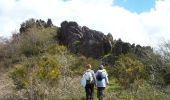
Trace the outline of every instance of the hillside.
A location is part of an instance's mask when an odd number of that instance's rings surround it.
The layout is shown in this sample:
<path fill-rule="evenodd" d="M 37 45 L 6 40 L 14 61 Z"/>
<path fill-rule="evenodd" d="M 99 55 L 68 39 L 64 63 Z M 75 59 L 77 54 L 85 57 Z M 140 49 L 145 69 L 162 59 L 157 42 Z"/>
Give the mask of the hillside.
<path fill-rule="evenodd" d="M 120 39 L 116 40 L 109 32 L 107 35 L 99 31 L 93 30 L 85 26 L 81 26 L 77 23 L 72 21 L 63 21 L 60 26 L 55 26 L 49 18 L 47 22 L 40 19 L 29 19 L 21 24 L 19 33 L 15 33 L 10 40 L 6 39 L 0 39 L 0 68 L 6 69 L 7 71 L 3 73 L 0 78 L 0 94 L 0 98 L 5 95 L 9 93 L 14 98 L 19 95 L 15 93 L 19 93 L 22 91 L 21 97 L 25 99 L 32 100 L 84 100 L 85 96 L 84 90 L 80 83 L 81 76 L 85 70 L 85 65 L 89 63 L 91 64 L 94 71 L 97 71 L 99 65 L 103 64 L 108 72 L 110 84 L 109 84 L 106 89 L 105 100 L 111 100 L 115 99 L 118 100 L 164 100 L 168 100 L 170 92 L 168 87 L 170 83 L 169 70 L 169 65 L 168 61 L 170 61 L 169 57 L 166 57 L 158 53 L 155 53 L 153 49 L 149 46 L 142 46 L 140 45 L 127 43 Z M 95 100 L 96 100 L 96 93 L 95 95 Z M 4 87 L 9 87 L 5 89 Z"/>

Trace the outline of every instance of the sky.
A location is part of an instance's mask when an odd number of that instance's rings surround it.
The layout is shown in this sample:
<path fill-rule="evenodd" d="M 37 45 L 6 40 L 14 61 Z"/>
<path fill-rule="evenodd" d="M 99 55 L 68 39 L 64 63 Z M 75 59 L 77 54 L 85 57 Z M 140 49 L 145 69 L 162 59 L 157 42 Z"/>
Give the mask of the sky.
<path fill-rule="evenodd" d="M 49 18 L 51 18 L 53 22 L 56 26 L 60 26 L 60 23 L 65 20 L 70 21 L 75 21 L 81 26 L 86 26 L 92 29 L 100 31 L 106 34 L 111 33 L 114 39 L 119 39 L 120 37 L 123 41 L 131 43 L 139 44 L 143 46 L 147 46 L 148 45 L 153 47 L 159 44 L 163 40 L 170 40 L 170 19 L 169 21 L 170 15 L 170 0 L 0 0 L 0 36 L 10 38 L 14 32 L 18 31 L 21 23 L 31 18 L 47 20 Z"/>
<path fill-rule="evenodd" d="M 126 9 L 132 12 L 134 12 L 139 13 L 148 11 L 152 8 L 154 8 L 155 4 L 155 0 L 114 0 L 114 5 L 117 5 Z"/>

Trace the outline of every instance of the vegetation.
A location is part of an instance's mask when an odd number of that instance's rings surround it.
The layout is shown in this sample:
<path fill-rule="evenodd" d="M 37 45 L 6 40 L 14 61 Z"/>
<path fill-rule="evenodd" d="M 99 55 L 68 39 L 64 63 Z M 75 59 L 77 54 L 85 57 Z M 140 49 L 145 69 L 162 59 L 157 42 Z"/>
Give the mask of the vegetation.
<path fill-rule="evenodd" d="M 131 84 L 135 82 L 136 81 L 140 81 L 141 79 L 145 79 L 146 75 L 144 74 L 146 74 L 144 65 L 143 64 L 143 63 L 138 60 L 137 59 L 134 55 L 130 54 L 125 54 L 127 55 L 121 55 L 117 61 L 116 60 L 114 71 L 114 76 L 117 78 L 121 85 L 126 87 L 129 88 Z"/>
<path fill-rule="evenodd" d="M 108 72 L 109 76 L 110 83 L 106 89 L 105 94 L 105 99 L 108 100 L 167 100 L 170 98 L 170 90 L 169 86 L 170 82 L 170 69 L 169 65 L 170 55 L 170 42 L 165 42 L 158 51 L 154 53 L 150 47 L 142 47 L 139 45 L 131 45 L 120 40 L 112 40 L 112 36 L 108 36 L 112 41 L 112 51 L 98 59 L 95 59 L 90 57 L 86 57 L 78 53 L 74 54 L 64 45 L 60 45 L 58 40 L 56 38 L 58 34 L 59 28 L 53 25 L 50 18 L 47 22 L 40 20 L 31 19 L 21 24 L 20 32 L 14 34 L 11 40 L 0 38 L 0 68 L 9 70 L 9 75 L 12 79 L 15 86 L 14 91 L 23 91 L 19 94 L 30 100 L 84 100 L 85 96 L 84 90 L 80 84 L 80 79 L 85 69 L 85 65 L 89 63 L 91 64 L 93 69 L 96 71 L 98 67 L 101 63 L 105 64 L 105 67 Z M 80 45 L 79 41 L 75 41 L 75 45 Z"/>

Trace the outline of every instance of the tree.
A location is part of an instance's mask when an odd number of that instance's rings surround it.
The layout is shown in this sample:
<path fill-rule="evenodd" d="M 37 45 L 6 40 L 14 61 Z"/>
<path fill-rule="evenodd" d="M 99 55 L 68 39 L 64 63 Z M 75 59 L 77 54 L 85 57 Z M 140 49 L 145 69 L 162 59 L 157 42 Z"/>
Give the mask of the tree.
<path fill-rule="evenodd" d="M 52 21 L 53 20 L 49 19 L 47 21 L 47 27 L 52 27 L 53 26 Z"/>
<path fill-rule="evenodd" d="M 28 29 L 36 25 L 35 23 L 35 19 L 32 18 L 22 23 L 20 29 L 20 33 L 26 32 Z"/>
<path fill-rule="evenodd" d="M 159 48 L 159 52 L 165 59 L 170 60 L 170 40 L 166 41 L 165 41 L 161 44 L 160 44 Z"/>
<path fill-rule="evenodd" d="M 166 40 L 168 41 L 165 41 L 161 44 L 160 45 L 158 49 L 158 53 L 161 55 L 162 65 L 162 69 L 164 69 L 161 75 L 163 78 L 166 85 L 170 84 L 170 80 L 169 82 L 170 78 L 170 75 L 169 77 L 170 73 L 170 40 Z"/>

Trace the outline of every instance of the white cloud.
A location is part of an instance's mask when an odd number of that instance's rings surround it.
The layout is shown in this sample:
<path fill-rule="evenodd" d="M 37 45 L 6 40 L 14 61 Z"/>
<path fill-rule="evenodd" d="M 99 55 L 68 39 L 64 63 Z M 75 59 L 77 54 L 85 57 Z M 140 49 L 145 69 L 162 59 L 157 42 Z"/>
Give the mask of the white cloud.
<path fill-rule="evenodd" d="M 159 0 L 156 3 L 155 9 L 150 11 L 151 12 L 145 13 L 143 13 L 139 15 L 141 17 L 143 26 L 144 29 L 147 34 L 152 41 L 153 43 L 158 44 L 161 40 L 161 38 L 168 39 L 170 40 L 170 27 L 169 29 L 170 23 L 170 19 L 169 21 L 170 15 L 170 1 L 168 0 L 163 0 L 165 1 Z"/>
<path fill-rule="evenodd" d="M 70 0 L 65 2 L 62 0 L 20 0 L 16 2 L 16 0 L 0 0 L 0 27 L 0 36 L 9 36 L 11 32 L 19 28 L 19 25 L 25 20 L 32 18 L 44 19 L 45 20 L 48 18 L 52 18 L 54 24 L 59 26 L 62 21 L 66 20 L 71 21 L 77 21 L 79 25 L 85 25 L 93 29 L 104 32 L 106 34 L 109 32 L 113 34 L 113 37 L 117 39 L 120 38 L 124 41 L 144 45 L 150 45 L 154 46 L 159 40 L 156 40 L 163 37 L 170 38 L 169 31 L 170 33 L 170 28 L 168 28 L 170 25 L 170 20 L 167 19 L 170 18 L 170 0 L 157 0 L 156 2 L 155 9 L 153 9 L 149 12 L 144 12 L 140 14 L 132 13 L 125 9 L 118 6 L 113 6 L 113 0 Z"/>

